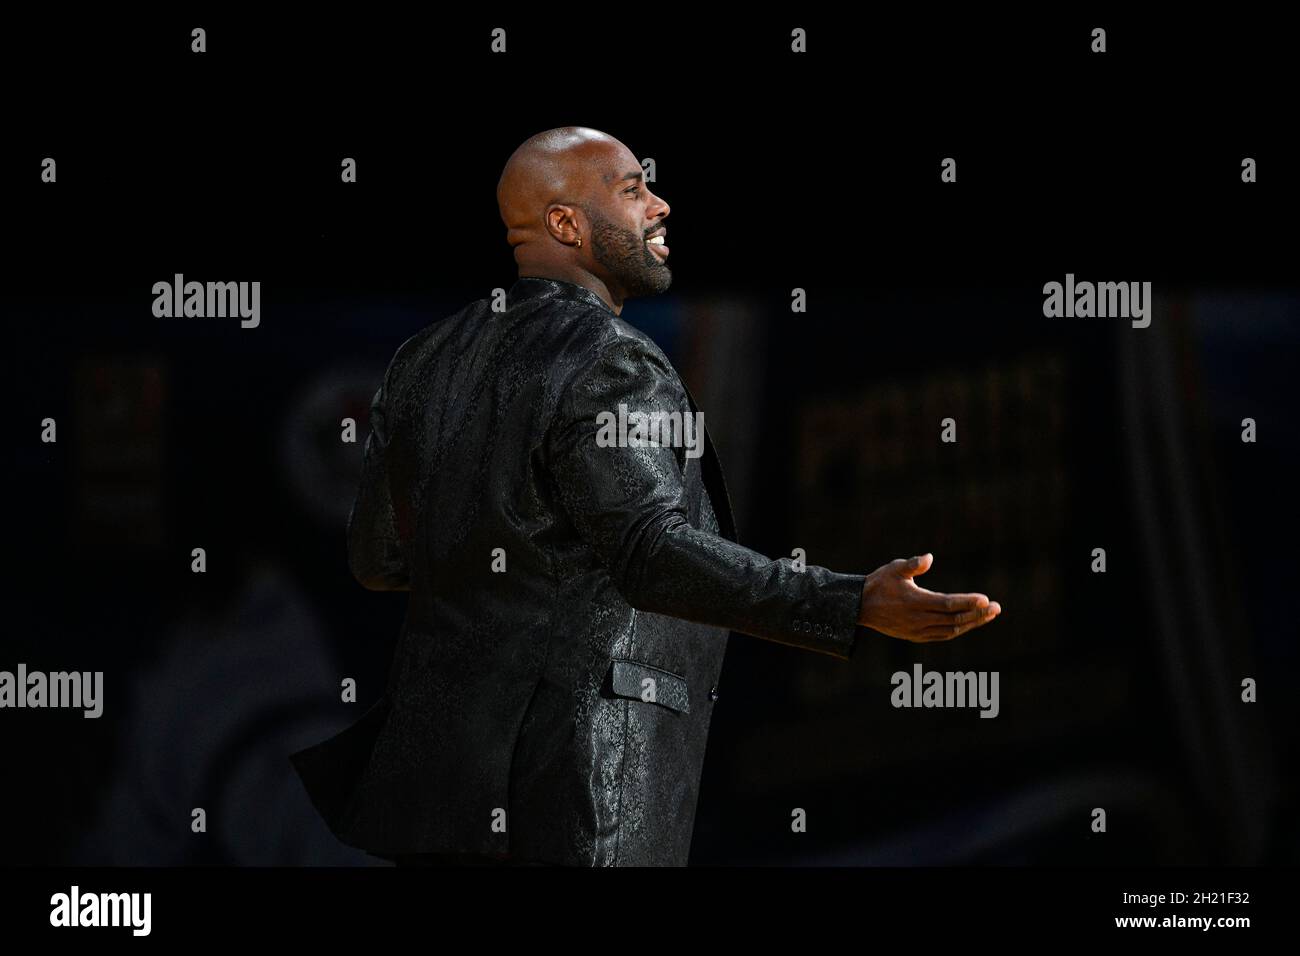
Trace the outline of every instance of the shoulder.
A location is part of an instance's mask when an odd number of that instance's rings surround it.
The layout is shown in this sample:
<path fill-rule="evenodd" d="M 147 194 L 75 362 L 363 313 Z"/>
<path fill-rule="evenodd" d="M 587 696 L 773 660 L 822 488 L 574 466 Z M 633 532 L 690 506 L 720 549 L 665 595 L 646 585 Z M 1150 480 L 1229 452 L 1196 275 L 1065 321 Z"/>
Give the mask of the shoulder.
<path fill-rule="evenodd" d="M 472 303 L 454 313 L 435 320 L 408 337 L 396 349 L 389 363 L 385 378 L 386 382 L 392 387 L 419 368 L 440 343 L 462 326 L 477 310 L 482 311 L 483 301 Z"/>
<path fill-rule="evenodd" d="M 668 412 L 689 410 L 689 400 L 677 372 L 661 349 L 646 333 L 617 317 L 596 310 L 575 324 L 553 381 L 557 390 L 555 408 L 559 418 L 566 422 L 592 420 L 597 413 L 613 411 L 625 405 L 632 410 Z"/>
<path fill-rule="evenodd" d="M 638 369 L 676 380 L 676 373 L 667 357 L 650 336 L 621 318 L 596 308 L 577 311 L 570 319 L 570 326 L 567 330 L 563 365 L 573 373 L 586 375 L 623 369 L 629 372 Z"/>

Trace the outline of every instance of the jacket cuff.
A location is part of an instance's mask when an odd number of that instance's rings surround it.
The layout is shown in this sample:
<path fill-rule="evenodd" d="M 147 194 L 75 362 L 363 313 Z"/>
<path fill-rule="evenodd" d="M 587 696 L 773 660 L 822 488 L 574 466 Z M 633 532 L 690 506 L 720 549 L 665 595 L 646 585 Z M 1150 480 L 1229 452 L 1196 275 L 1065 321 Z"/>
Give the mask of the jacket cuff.
<path fill-rule="evenodd" d="M 858 625 L 865 575 L 829 573 L 820 581 L 812 597 L 795 605 L 789 625 L 795 638 L 791 643 L 847 661 L 852 659 L 862 628 Z"/>

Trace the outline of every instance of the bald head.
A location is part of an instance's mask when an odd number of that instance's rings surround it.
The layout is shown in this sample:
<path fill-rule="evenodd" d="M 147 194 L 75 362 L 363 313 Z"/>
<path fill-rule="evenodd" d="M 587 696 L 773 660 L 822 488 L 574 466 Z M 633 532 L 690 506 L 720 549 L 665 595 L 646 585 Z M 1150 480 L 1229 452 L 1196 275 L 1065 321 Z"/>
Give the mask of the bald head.
<path fill-rule="evenodd" d="M 668 215 L 669 207 L 646 187 L 639 160 L 619 140 L 597 129 L 570 126 L 548 130 L 527 138 L 511 155 L 504 168 L 497 187 L 498 208 L 521 275 L 536 275 L 565 279 L 593 289 L 619 312 L 623 298 L 663 291 L 671 280 L 666 264 L 666 249 L 645 244 L 650 233 L 665 231 L 659 222 Z"/>
<path fill-rule="evenodd" d="M 536 134 L 520 145 L 506 163 L 497 188 L 497 197 L 500 214 L 507 230 L 507 241 L 513 247 L 534 237 L 528 234 L 542 222 L 547 206 L 554 204 L 580 204 L 592 195 L 592 179 L 607 170 L 617 152 L 632 156 L 620 142 L 602 132 L 584 127 L 562 127 Z M 633 157 L 632 165 L 640 168 Z"/>

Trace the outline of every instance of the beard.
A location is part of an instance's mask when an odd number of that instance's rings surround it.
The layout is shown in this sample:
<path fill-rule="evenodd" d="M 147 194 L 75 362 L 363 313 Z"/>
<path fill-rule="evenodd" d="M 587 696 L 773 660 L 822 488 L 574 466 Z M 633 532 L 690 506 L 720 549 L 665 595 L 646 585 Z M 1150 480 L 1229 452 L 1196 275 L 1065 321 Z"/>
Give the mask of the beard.
<path fill-rule="evenodd" d="M 644 234 L 622 228 L 601 216 L 593 216 L 588 210 L 588 217 L 592 222 L 592 249 L 595 260 L 603 266 L 628 297 L 646 296 L 662 293 L 670 287 L 672 280 L 671 273 L 665 261 L 647 247 Z"/>

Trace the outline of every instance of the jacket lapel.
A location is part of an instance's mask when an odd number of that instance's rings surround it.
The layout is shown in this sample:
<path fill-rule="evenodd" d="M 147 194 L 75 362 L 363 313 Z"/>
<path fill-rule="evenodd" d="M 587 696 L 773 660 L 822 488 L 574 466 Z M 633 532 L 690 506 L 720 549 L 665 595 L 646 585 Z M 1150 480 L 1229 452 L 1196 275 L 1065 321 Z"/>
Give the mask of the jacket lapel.
<path fill-rule="evenodd" d="M 706 422 L 704 426 L 704 451 L 701 461 L 705 488 L 714 506 L 721 534 L 728 539 L 739 543 L 732 507 L 722 470 L 721 464 L 710 436 Z M 686 385 L 682 382 L 682 387 L 686 394 L 693 414 L 699 411 L 694 399 Z"/>

